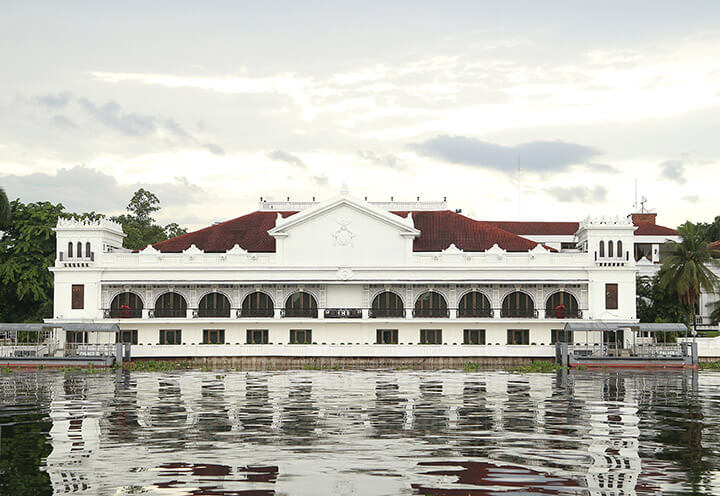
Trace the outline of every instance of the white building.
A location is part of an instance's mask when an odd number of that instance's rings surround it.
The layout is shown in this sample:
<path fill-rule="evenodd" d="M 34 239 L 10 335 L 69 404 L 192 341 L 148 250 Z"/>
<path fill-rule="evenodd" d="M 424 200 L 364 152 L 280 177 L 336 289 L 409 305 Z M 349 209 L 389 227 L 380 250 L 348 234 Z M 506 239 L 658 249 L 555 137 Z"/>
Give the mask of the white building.
<path fill-rule="evenodd" d="M 447 209 L 445 202 L 372 203 L 352 196 L 344 189 L 339 196 L 323 202 L 291 203 L 262 202 L 255 212 L 132 252 L 121 248 L 124 235 L 120 226 L 110 221 L 86 222 L 59 220 L 57 227 L 57 260 L 52 270 L 55 277 L 54 323 L 81 322 L 119 323 L 125 340 L 133 342 L 133 356 L 228 356 L 254 354 L 376 356 L 552 356 L 555 340 L 574 340 L 560 331 L 568 320 L 599 320 L 628 325 L 636 323 L 635 282 L 640 268 L 658 267 L 661 243 L 678 236 L 675 231 L 655 224 L 654 213 L 607 219 L 587 219 L 581 222 L 492 222 L 475 220 Z M 68 340 L 86 341 L 87 332 L 67 336 Z"/>

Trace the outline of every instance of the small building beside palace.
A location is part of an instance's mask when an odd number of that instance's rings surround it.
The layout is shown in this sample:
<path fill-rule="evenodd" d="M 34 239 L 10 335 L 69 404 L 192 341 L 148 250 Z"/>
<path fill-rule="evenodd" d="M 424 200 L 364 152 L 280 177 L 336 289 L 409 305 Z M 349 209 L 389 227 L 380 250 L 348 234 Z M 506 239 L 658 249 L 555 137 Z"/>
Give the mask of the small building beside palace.
<path fill-rule="evenodd" d="M 655 214 L 645 213 L 613 218 L 590 218 L 577 222 L 508 222 L 477 220 L 448 209 L 445 201 L 375 203 L 350 195 L 345 187 L 337 197 L 321 202 L 261 202 L 257 211 L 132 252 L 122 247 L 124 234 L 119 224 L 106 220 L 94 222 L 60 219 L 57 225 L 57 258 L 52 270 L 55 280 L 54 316 L 48 323 L 117 323 L 122 330 L 119 339 L 132 343 L 134 356 L 240 355 L 250 353 L 308 354 L 332 346 L 335 353 L 369 355 L 377 352 L 405 356 L 416 354 L 552 355 L 556 341 L 597 340 L 598 336 L 575 336 L 562 330 L 568 321 L 601 321 L 629 327 L 636 323 L 636 277 L 657 271 L 661 258 L 661 245 L 668 240 L 680 240 L 675 231 L 655 223 Z M 68 342 L 88 341 L 88 332 L 73 332 L 64 337 Z"/>

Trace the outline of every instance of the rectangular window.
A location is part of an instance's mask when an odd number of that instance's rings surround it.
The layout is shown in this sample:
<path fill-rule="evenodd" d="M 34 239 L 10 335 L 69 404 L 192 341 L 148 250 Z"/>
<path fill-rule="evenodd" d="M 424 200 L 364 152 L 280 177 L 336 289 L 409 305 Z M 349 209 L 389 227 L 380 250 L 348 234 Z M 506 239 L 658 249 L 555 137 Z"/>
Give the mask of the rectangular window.
<path fill-rule="evenodd" d="M 420 329 L 420 344 L 442 344 L 442 330 L 438 329 Z"/>
<path fill-rule="evenodd" d="M 398 344 L 398 329 L 378 329 L 376 332 L 376 344 Z"/>
<path fill-rule="evenodd" d="M 159 344 L 172 345 L 181 344 L 181 330 L 160 330 L 160 335 Z"/>
<path fill-rule="evenodd" d="M 246 344 L 268 344 L 268 329 L 248 329 L 246 337 Z"/>
<path fill-rule="evenodd" d="M 572 242 L 561 242 L 561 248 L 562 250 L 571 249 L 576 249 L 576 243 Z"/>
<path fill-rule="evenodd" d="M 559 343 L 563 343 L 573 344 L 573 331 L 566 331 L 562 329 L 552 329 L 551 332 L 551 344 Z"/>
<path fill-rule="evenodd" d="M 291 329 L 290 332 L 290 344 L 311 344 L 312 340 L 312 330 L 303 330 Z"/>
<path fill-rule="evenodd" d="M 85 331 L 66 331 L 66 343 L 80 344 L 84 344 L 88 343 L 88 333 Z"/>
<path fill-rule="evenodd" d="M 116 336 L 116 342 L 125 343 L 129 343 L 134 345 L 138 345 L 138 330 L 121 330 Z"/>
<path fill-rule="evenodd" d="M 529 329 L 507 329 L 507 345 L 529 345 Z"/>
<path fill-rule="evenodd" d="M 463 344 L 482 345 L 486 344 L 485 331 L 484 329 L 464 329 L 464 337 Z"/>
<path fill-rule="evenodd" d="M 647 258 L 648 261 L 652 261 L 652 244 L 642 243 L 634 243 L 634 252 L 635 260 L 638 261 L 643 258 Z"/>
<path fill-rule="evenodd" d="M 607 283 L 605 287 L 605 295 L 606 309 L 618 309 L 618 283 Z"/>
<path fill-rule="evenodd" d="M 73 309 L 84 309 L 84 285 L 80 284 L 78 285 L 72 285 L 72 295 L 71 302 L 72 306 L 70 307 Z"/>
<path fill-rule="evenodd" d="M 225 344 L 225 335 L 223 329 L 204 329 L 203 332 L 203 344 Z"/>

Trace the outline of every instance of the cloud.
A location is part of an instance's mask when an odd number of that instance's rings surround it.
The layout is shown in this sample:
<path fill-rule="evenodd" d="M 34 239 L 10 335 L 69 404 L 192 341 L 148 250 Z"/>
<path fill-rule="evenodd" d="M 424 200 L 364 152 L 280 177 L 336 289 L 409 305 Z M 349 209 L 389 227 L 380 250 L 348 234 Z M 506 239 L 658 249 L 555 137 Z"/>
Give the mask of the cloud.
<path fill-rule="evenodd" d="M 556 201 L 564 203 L 596 203 L 605 201 L 607 198 L 608 190 L 602 186 L 586 187 L 588 186 L 573 186 L 569 187 L 556 187 L 546 188 L 544 191 L 554 198 Z"/>
<path fill-rule="evenodd" d="M 280 150 L 274 150 L 274 151 L 267 153 L 267 157 L 275 161 L 280 161 L 293 164 L 301 167 L 305 167 L 304 162 L 298 157 L 287 152 Z"/>
<path fill-rule="evenodd" d="M 406 167 L 403 165 L 399 158 L 391 154 L 381 155 L 374 152 L 368 151 L 363 151 L 361 150 L 357 152 L 359 157 L 363 159 L 389 168 L 396 169 L 401 169 Z"/>
<path fill-rule="evenodd" d="M 684 176 L 685 170 L 683 161 L 673 160 L 669 160 L 659 164 L 661 175 L 666 179 L 674 181 L 680 184 L 684 184 L 687 182 Z"/>
<path fill-rule="evenodd" d="M 25 175 L 6 174 L 0 176 L 0 181 L 3 185 L 9 198 L 19 198 L 24 202 L 47 201 L 63 204 L 67 210 L 75 212 L 94 211 L 106 213 L 116 213 L 124 210 L 134 191 L 141 187 L 151 190 L 160 200 L 162 206 L 175 205 L 183 205 L 196 199 L 202 199 L 203 189 L 182 177 L 174 177 L 172 182 L 154 183 L 119 184 L 115 177 L 85 166 L 76 166 L 68 169 L 59 169 L 55 175 L 36 173 Z"/>
<path fill-rule="evenodd" d="M 89 114 L 108 127 L 127 135 L 132 136 L 143 136 L 155 134 L 158 130 L 159 126 L 158 121 L 155 117 L 134 113 L 124 113 L 117 102 L 111 101 L 99 106 L 85 98 L 80 98 L 77 101 Z M 175 126 L 173 121 L 167 121 L 171 123 L 169 129 L 173 134 L 177 134 L 178 130 Z"/>
<path fill-rule="evenodd" d="M 218 145 L 210 143 L 207 143 L 202 146 L 215 155 L 219 155 L 220 156 L 225 154 L 225 152 L 223 148 Z"/>
<path fill-rule="evenodd" d="M 36 97 L 35 100 L 36 102 L 41 104 L 50 108 L 57 109 L 64 107 L 69 104 L 72 98 L 72 94 L 69 92 L 61 92 L 63 93 L 49 94 L 45 95 Z"/>
<path fill-rule="evenodd" d="M 410 145 L 416 152 L 422 155 L 440 159 L 453 163 L 465 165 L 485 167 L 505 172 L 511 173 L 517 170 L 519 164 L 521 169 L 539 172 L 549 171 L 558 172 L 566 170 L 572 165 L 585 163 L 590 159 L 601 153 L 597 150 L 586 146 L 558 141 L 539 141 L 526 143 L 514 146 L 505 146 L 487 142 L 473 138 L 462 136 L 439 135 L 422 143 Z"/>
<path fill-rule="evenodd" d="M 690 203 L 698 203 L 701 199 L 700 195 L 686 195 L 682 197 L 682 201 L 683 200 Z"/>
<path fill-rule="evenodd" d="M 52 117 L 52 122 L 56 127 L 70 129 L 74 129 L 79 128 L 73 121 L 66 117 L 62 115 L 56 115 Z"/>
<path fill-rule="evenodd" d="M 322 187 L 324 187 L 328 186 L 329 182 L 329 178 L 327 176 L 321 175 L 323 176 L 313 176 L 312 179 L 315 185 Z"/>

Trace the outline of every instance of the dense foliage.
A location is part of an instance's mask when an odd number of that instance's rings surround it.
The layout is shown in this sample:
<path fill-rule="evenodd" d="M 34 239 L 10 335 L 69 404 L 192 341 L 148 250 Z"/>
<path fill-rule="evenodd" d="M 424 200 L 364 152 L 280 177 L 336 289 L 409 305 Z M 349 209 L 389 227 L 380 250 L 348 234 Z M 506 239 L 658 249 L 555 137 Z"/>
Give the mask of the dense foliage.
<path fill-rule="evenodd" d="M 53 204 L 49 202 L 22 203 L 19 199 L 9 203 L 9 218 L 0 235 L 0 322 L 37 322 L 52 316 L 53 300 L 53 275 L 47 268 L 54 265 L 56 247 L 55 228 L 59 217 L 96 220 L 105 216 L 96 212 L 78 213 L 66 212 L 62 204 Z M 140 188 L 134 195 L 127 207 L 129 214 L 113 218 L 122 224 L 128 236 L 124 246 L 136 249 L 187 232 L 174 223 L 163 228 L 154 224 L 151 214 L 159 210 L 159 201 L 153 193 Z M 0 194 L 0 212 L 2 209 L 2 198 Z"/>
<path fill-rule="evenodd" d="M 9 221 L 10 217 L 10 205 L 6 194 L 4 190 L 0 187 L 0 229 L 4 227 Z"/>

